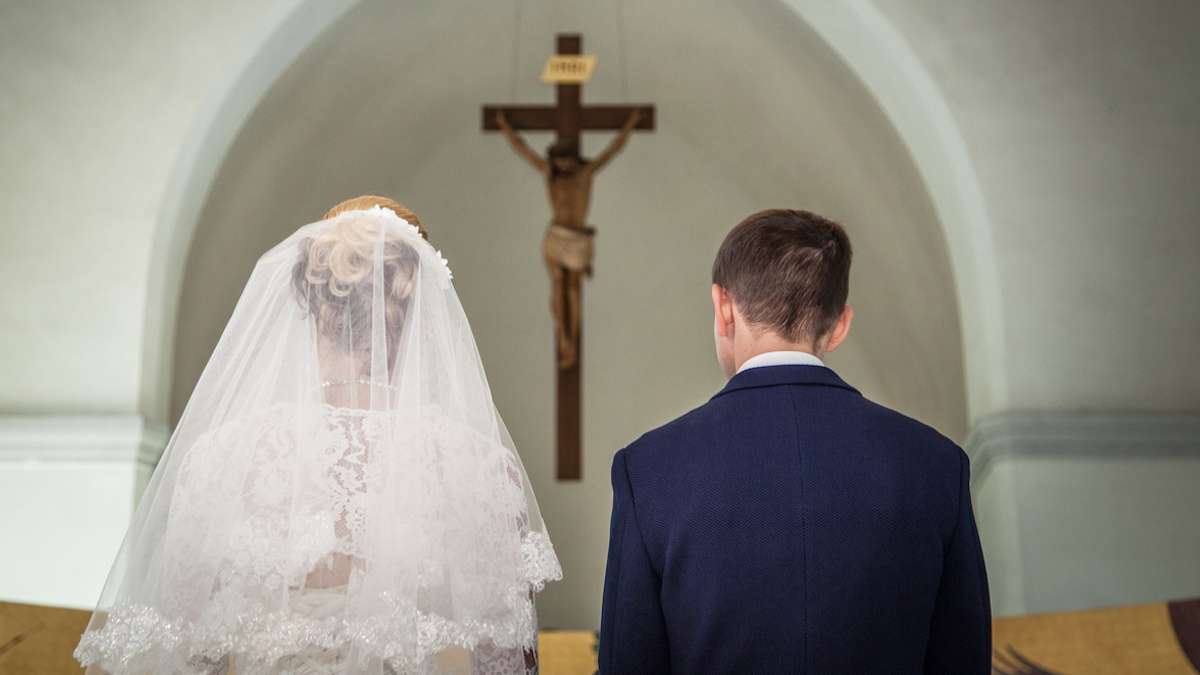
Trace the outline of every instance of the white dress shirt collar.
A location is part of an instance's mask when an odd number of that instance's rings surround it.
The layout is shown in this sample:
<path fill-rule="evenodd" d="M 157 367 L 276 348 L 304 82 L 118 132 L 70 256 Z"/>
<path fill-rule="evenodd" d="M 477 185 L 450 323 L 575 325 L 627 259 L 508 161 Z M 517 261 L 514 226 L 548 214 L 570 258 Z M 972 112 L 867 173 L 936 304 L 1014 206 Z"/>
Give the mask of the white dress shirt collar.
<path fill-rule="evenodd" d="M 806 352 L 798 351 L 772 351 L 758 354 L 745 361 L 738 369 L 738 373 L 751 368 L 785 365 L 796 365 L 825 366 L 824 362 L 816 356 Z"/>

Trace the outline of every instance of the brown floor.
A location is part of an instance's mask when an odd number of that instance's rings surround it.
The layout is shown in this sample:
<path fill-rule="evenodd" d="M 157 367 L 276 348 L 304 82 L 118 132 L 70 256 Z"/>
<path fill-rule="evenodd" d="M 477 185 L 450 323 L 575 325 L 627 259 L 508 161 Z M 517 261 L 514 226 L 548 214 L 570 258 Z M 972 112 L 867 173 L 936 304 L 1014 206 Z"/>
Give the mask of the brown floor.
<path fill-rule="evenodd" d="M 71 655 L 90 617 L 90 612 L 85 611 L 0 602 L 0 675 L 54 675 L 83 672 Z"/>
<path fill-rule="evenodd" d="M 1035 675 L 1041 673 L 1061 673 L 1065 675 L 1198 675 L 1200 658 L 1200 600 L 1172 602 L 995 619 L 993 626 L 996 675 Z"/>
<path fill-rule="evenodd" d="M 997 619 L 994 623 L 993 640 L 996 652 L 995 675 L 1198 675 L 1200 668 L 1200 632 L 1200 600 L 1193 600 L 1074 612 L 1034 615 Z M 90 612 L 0 602 L 0 675 L 52 675 L 81 673 L 71 654 L 90 616 Z M 596 637 L 593 631 L 544 631 L 539 638 L 542 675 L 593 675 L 596 670 Z"/>

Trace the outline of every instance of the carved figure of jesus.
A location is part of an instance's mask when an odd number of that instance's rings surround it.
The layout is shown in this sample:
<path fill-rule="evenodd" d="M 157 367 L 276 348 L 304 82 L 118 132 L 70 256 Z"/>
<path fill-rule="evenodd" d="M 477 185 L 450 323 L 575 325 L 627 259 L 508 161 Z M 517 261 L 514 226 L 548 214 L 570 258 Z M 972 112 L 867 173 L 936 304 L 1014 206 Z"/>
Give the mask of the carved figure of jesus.
<path fill-rule="evenodd" d="M 603 152 L 592 160 L 583 159 L 578 144 L 559 141 L 549 147 L 545 158 L 538 155 L 510 125 L 502 112 L 497 114 L 497 124 L 517 154 L 524 158 L 544 177 L 552 210 L 552 217 L 543 240 L 543 257 L 551 278 L 551 309 L 554 318 L 560 368 L 571 368 L 578 357 L 579 331 L 581 323 L 581 284 L 583 275 L 591 276 L 594 252 L 593 241 L 595 229 L 587 224 L 593 177 L 621 151 L 638 122 L 639 114 L 635 109 L 615 138 Z"/>

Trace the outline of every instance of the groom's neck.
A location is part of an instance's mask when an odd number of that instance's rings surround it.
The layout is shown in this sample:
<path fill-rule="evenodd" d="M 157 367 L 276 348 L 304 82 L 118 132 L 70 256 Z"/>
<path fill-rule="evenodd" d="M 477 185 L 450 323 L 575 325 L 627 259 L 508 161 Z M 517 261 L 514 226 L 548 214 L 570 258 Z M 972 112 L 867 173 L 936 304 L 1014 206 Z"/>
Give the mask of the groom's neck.
<path fill-rule="evenodd" d="M 753 357 L 763 353 L 783 351 L 795 351 L 809 353 L 819 358 L 823 356 L 811 342 L 792 342 L 770 331 L 766 331 L 759 335 L 754 335 L 743 344 L 738 344 L 735 349 L 735 368 L 740 368 L 743 363 Z"/>

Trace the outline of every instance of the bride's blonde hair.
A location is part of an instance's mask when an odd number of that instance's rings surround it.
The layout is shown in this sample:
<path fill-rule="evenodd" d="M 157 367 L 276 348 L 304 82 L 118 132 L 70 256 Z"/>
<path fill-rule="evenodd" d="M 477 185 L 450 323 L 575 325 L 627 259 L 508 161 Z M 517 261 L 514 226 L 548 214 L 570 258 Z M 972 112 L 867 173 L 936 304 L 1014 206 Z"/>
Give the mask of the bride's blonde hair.
<path fill-rule="evenodd" d="M 293 288 L 302 307 L 314 317 L 319 333 L 333 340 L 349 334 L 353 342 L 344 346 L 352 350 L 365 352 L 370 347 L 370 329 L 375 263 L 383 264 L 383 289 L 389 360 L 393 357 L 414 287 L 419 256 L 409 243 L 394 237 L 384 238 L 382 257 L 376 262 L 375 248 L 379 233 L 377 224 L 367 219 L 347 218 L 317 235 L 299 240 L 299 255 L 292 274 Z M 366 195 L 340 202 L 326 213 L 323 219 L 327 220 L 349 211 L 370 209 L 377 206 L 389 209 L 414 226 L 427 238 L 427 233 L 417 214 L 399 202 L 385 197 Z"/>

